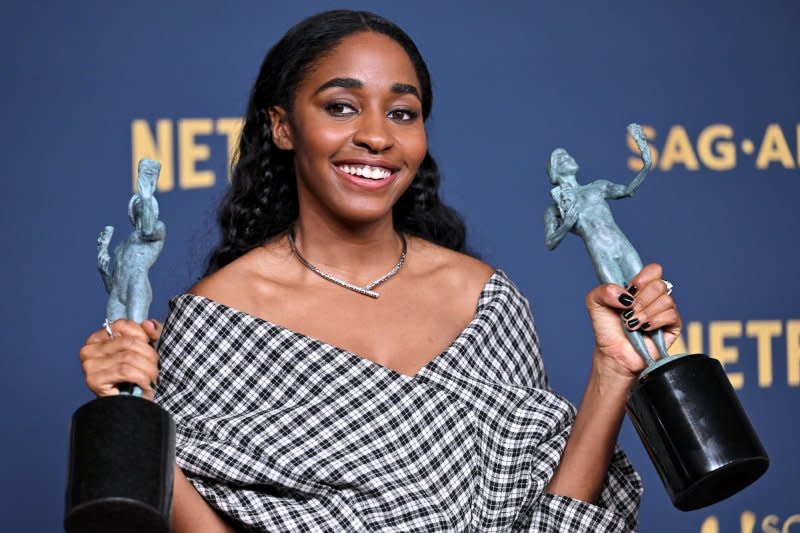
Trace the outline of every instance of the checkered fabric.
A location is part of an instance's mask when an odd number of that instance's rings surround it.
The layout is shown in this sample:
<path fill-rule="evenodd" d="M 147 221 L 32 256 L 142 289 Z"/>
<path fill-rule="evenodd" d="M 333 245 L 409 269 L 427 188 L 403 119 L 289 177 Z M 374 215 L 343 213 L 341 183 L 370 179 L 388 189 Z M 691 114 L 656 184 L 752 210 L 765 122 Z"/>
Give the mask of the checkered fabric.
<path fill-rule="evenodd" d="M 544 493 L 566 443 L 576 409 L 548 388 L 528 303 L 502 271 L 495 272 L 482 290 L 475 316 L 451 346 L 411 378 L 349 352 L 196 295 L 184 294 L 173 299 L 159 348 L 162 363 L 156 400 L 173 415 L 177 426 L 177 462 L 200 493 L 214 507 L 240 525 L 261 531 L 418 531 L 551 531 L 555 532 L 630 531 L 635 529 L 642 484 L 620 449 L 615 451 L 598 505 Z"/>

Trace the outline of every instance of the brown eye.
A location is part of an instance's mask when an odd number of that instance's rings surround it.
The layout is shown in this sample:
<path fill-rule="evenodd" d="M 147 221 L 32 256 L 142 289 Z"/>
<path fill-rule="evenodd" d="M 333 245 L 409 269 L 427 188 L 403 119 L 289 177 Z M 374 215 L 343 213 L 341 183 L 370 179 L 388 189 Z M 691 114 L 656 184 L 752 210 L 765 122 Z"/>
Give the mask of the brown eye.
<path fill-rule="evenodd" d="M 388 115 L 390 119 L 395 120 L 402 122 L 409 122 L 415 120 L 418 116 L 417 112 L 406 109 L 397 109 L 391 111 Z"/>
<path fill-rule="evenodd" d="M 342 102 L 332 102 L 327 104 L 325 108 L 328 113 L 334 116 L 349 116 L 355 114 L 355 109 L 349 104 Z"/>

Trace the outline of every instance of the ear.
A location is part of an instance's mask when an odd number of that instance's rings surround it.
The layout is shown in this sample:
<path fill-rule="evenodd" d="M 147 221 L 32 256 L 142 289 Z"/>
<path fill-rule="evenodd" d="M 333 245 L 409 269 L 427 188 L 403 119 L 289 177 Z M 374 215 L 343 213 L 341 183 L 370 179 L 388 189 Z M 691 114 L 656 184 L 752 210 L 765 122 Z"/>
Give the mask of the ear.
<path fill-rule="evenodd" d="M 278 148 L 282 150 L 290 150 L 294 149 L 288 112 L 282 106 L 270 106 L 267 111 L 270 119 L 270 124 L 273 141 Z"/>

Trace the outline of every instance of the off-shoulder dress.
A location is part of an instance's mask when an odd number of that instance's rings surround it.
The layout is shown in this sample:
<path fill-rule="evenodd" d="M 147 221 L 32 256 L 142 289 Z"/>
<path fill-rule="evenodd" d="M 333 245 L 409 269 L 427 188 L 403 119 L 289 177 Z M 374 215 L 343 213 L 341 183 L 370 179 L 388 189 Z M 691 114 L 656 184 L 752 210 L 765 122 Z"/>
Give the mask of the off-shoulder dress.
<path fill-rule="evenodd" d="M 539 344 L 527 300 L 502 271 L 495 271 L 482 290 L 474 317 L 448 348 L 411 378 L 350 352 L 197 295 L 185 294 L 173 298 L 159 347 L 161 365 L 156 400 L 173 415 L 177 428 L 177 464 L 207 501 L 234 522 L 258 531 L 375 531 L 398 532 L 470 531 L 481 532 L 519 531 L 588 532 L 635 530 L 642 487 L 638 476 L 620 449 L 616 450 L 596 505 L 544 492 L 563 452 L 576 408 L 549 389 L 539 351 Z"/>

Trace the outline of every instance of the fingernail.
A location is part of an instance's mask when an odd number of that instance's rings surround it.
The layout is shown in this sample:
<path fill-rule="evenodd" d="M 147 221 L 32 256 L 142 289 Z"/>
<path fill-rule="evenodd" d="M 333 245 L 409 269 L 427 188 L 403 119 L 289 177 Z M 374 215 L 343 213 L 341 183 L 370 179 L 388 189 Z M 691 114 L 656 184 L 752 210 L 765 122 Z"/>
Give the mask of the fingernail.
<path fill-rule="evenodd" d="M 640 329 L 645 330 L 647 330 L 650 326 L 649 322 L 646 322 L 641 325 Z"/>
<path fill-rule="evenodd" d="M 634 295 L 638 292 L 638 288 L 635 286 L 632 285 L 630 286 L 625 289 L 632 295 Z"/>
<path fill-rule="evenodd" d="M 630 306 L 633 302 L 633 297 L 628 294 L 622 294 L 619 298 L 620 303 L 624 305 L 625 306 Z"/>
<path fill-rule="evenodd" d="M 622 315 L 626 320 L 630 319 L 633 315 L 634 313 L 633 309 L 630 309 L 623 312 Z"/>
<path fill-rule="evenodd" d="M 633 318 L 627 322 L 628 327 L 631 329 L 635 328 L 639 323 L 639 319 L 635 318 Z"/>

